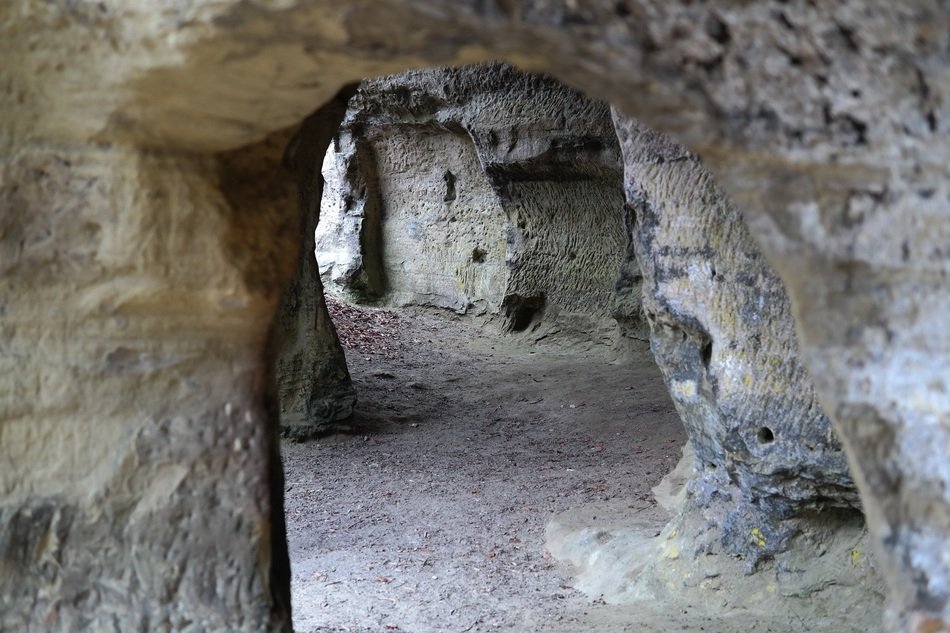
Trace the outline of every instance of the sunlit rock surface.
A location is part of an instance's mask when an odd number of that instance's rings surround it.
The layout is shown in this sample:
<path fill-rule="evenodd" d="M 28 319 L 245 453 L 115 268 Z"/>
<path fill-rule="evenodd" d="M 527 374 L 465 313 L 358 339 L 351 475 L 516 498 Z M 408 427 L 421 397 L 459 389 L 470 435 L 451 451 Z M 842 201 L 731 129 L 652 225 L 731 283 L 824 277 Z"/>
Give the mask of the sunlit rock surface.
<path fill-rule="evenodd" d="M 619 306 L 626 329 L 639 332 L 638 277 L 635 265 L 619 298 L 616 286 L 624 250 L 620 156 L 607 107 L 548 77 L 526 74 L 499 63 L 452 69 L 412 72 L 363 83 L 325 168 L 328 181 L 322 223 L 318 228 L 317 255 L 325 279 L 332 290 L 358 300 L 398 305 L 424 305 L 505 317 L 508 329 L 522 331 L 553 323 L 572 330 L 613 327 L 611 315 Z"/>

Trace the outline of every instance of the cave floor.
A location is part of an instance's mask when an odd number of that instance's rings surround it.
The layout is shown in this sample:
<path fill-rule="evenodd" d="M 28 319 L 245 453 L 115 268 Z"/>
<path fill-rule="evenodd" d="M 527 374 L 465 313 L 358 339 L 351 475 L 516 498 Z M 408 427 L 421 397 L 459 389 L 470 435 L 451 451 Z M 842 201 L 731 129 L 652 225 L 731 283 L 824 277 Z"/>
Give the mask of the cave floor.
<path fill-rule="evenodd" d="M 554 343 L 533 344 L 523 335 L 499 335 L 496 326 L 408 310 L 350 309 L 336 305 L 334 311 L 360 401 L 347 431 L 302 444 L 283 444 L 295 631 L 299 633 L 335 632 L 620 631 L 809 631 L 803 619 L 785 613 L 763 619 L 745 614 L 712 618 L 703 615 L 702 604 L 693 610 L 659 604 L 614 606 L 582 594 L 573 587 L 569 569 L 552 558 L 544 545 L 545 527 L 554 518 L 582 508 L 627 513 L 659 530 L 666 519 L 650 491 L 677 462 L 686 436 L 646 345 L 619 358 L 615 352 L 584 342 L 567 351 Z"/>

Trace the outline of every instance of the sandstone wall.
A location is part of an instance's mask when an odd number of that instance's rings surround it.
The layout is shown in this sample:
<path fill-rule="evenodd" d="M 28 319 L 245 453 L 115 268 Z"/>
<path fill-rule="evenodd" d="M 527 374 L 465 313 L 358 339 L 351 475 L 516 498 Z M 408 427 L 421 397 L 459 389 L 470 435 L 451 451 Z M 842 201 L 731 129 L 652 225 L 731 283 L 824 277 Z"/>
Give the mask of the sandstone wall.
<path fill-rule="evenodd" d="M 680 530 L 681 546 L 696 555 L 721 549 L 744 558 L 753 569 L 757 562 L 788 550 L 795 541 L 822 539 L 811 533 L 815 523 L 860 522 L 858 494 L 840 444 L 801 363 L 789 300 L 781 281 L 760 253 L 738 210 L 694 154 L 660 134 L 615 111 L 615 120 L 625 160 L 625 185 L 633 244 L 643 275 L 644 312 L 651 328 L 651 346 L 688 433 L 695 456 L 696 476 L 689 482 L 685 514 L 702 514 L 704 522 Z"/>
<path fill-rule="evenodd" d="M 325 156 L 321 174 L 326 185 L 320 202 L 321 216 L 315 234 L 315 251 L 319 253 L 318 263 L 321 277 L 334 294 L 345 296 L 354 302 L 373 301 L 383 294 L 386 284 L 383 270 L 381 242 L 382 199 L 379 189 L 377 162 L 371 144 L 366 138 L 341 128 L 334 138 L 331 150 Z"/>
<path fill-rule="evenodd" d="M 465 313 L 471 311 L 482 314 L 499 311 L 506 281 L 506 216 L 498 197 L 481 167 L 471 138 L 460 129 L 447 129 L 434 123 L 385 126 L 371 131 L 344 129 L 339 133 L 338 150 L 327 154 L 323 175 L 330 184 L 320 205 L 325 210 L 316 234 L 316 250 L 321 272 L 330 291 L 353 301 L 397 305 L 427 305 Z"/>
<path fill-rule="evenodd" d="M 265 388 L 261 368 L 265 337 L 283 277 L 292 264 L 274 245 L 293 236 L 296 226 L 286 223 L 279 157 L 286 139 L 280 135 L 253 148 L 254 164 L 243 161 L 241 152 L 218 158 L 170 152 L 62 144 L 6 153 L 0 166 L 0 292 L 3 307 L 0 352 L 0 629 L 7 631 L 185 630 L 199 621 L 206 630 L 282 630 L 289 614 L 286 547 L 283 537 L 282 483 L 275 432 L 262 405 Z"/>
<path fill-rule="evenodd" d="M 353 90 L 348 88 L 305 120 L 284 153 L 284 162 L 293 175 L 297 187 L 293 190 L 299 199 L 300 254 L 296 274 L 283 294 L 272 330 L 270 343 L 281 433 L 286 437 L 299 440 L 309 438 L 331 429 L 333 423 L 351 416 L 357 398 L 348 371 L 344 354 L 327 309 L 314 252 L 314 232 L 319 219 L 323 185 L 320 168 L 324 156 L 345 114 L 347 102 Z"/>
<path fill-rule="evenodd" d="M 481 0 L 201 1 L 163 6 L 125 2 L 64 3 L 12 0 L 0 6 L 2 211 L 3 391 L 0 450 L 3 527 L 3 627 L 18 630 L 37 617 L 34 628 L 75 629 L 88 618 L 116 616 L 119 629 L 203 622 L 206 630 L 280 630 L 280 572 L 267 584 L 279 554 L 279 486 L 268 486 L 271 430 L 262 415 L 263 343 L 280 290 L 293 268 L 276 264 L 295 250 L 292 213 L 262 202 L 256 214 L 224 198 L 213 154 L 248 145 L 297 123 L 347 82 L 421 66 L 469 63 L 502 57 L 528 70 L 549 71 L 677 139 L 701 156 L 736 203 L 790 294 L 803 360 L 848 455 L 888 585 L 891 631 L 940 631 L 950 623 L 950 475 L 947 464 L 950 356 L 948 216 L 950 11 L 939 0 L 815 2 L 687 2 L 528 0 L 487 3 Z M 77 517 L 67 530 L 29 522 L 44 515 Z M 110 314 L 113 298 L 125 320 Z"/>
<path fill-rule="evenodd" d="M 464 131 L 412 126 L 404 128 L 392 126 L 373 134 L 371 142 L 377 163 L 380 210 L 380 239 L 372 245 L 381 261 L 385 284 L 381 298 L 393 305 L 421 304 L 451 309 L 461 313 L 474 309 L 482 312 L 499 310 L 506 279 L 505 257 L 506 241 L 504 210 L 479 164 L 474 145 Z"/>

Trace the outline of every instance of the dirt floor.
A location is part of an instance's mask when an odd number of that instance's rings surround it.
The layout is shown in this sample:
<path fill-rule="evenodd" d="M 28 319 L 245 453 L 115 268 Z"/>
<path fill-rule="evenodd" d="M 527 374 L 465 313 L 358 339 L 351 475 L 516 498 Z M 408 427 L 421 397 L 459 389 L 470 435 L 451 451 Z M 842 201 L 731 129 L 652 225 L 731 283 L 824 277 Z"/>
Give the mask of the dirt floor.
<path fill-rule="evenodd" d="M 646 346 L 620 362 L 610 350 L 581 343 L 568 353 L 552 345 L 533 344 L 524 336 L 498 335 L 498 327 L 406 310 L 357 310 L 336 304 L 333 308 L 360 401 L 349 431 L 305 444 L 285 444 L 288 533 L 293 571 L 294 622 L 297 632 L 363 631 L 586 631 L 594 621 L 617 620 L 612 630 L 638 630 L 620 608 L 593 601 L 571 587 L 571 579 L 544 548 L 545 525 L 565 510 L 606 503 L 658 517 L 650 489 L 675 465 L 686 437 Z"/>
<path fill-rule="evenodd" d="M 668 515 L 658 506 L 650 489 L 677 463 L 686 438 L 646 344 L 619 355 L 603 344 L 548 335 L 541 343 L 532 342 L 539 334 L 499 335 L 498 325 L 409 310 L 358 309 L 331 301 L 331 309 L 361 401 L 347 431 L 314 442 L 284 445 L 294 621 L 297 633 L 352 632 L 427 632 L 666 633 L 670 631 L 794 633 L 865 633 L 882 630 L 881 594 L 860 578 L 869 562 L 855 566 L 855 552 L 866 551 L 861 531 L 841 531 L 815 551 L 803 551 L 791 559 L 795 575 L 779 564 L 772 570 L 748 576 L 741 560 L 674 560 L 657 556 Z M 648 591 L 620 604 L 608 604 L 600 597 L 623 592 L 644 562 L 658 567 L 659 592 Z M 698 574 L 702 582 L 683 581 Z"/>

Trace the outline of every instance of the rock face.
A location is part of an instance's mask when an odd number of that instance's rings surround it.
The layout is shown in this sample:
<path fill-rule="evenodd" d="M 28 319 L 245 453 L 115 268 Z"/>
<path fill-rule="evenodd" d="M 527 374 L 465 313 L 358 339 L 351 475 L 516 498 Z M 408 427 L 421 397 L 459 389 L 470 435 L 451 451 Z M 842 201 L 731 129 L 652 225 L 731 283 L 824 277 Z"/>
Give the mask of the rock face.
<path fill-rule="evenodd" d="M 4 398 L 0 426 L 0 629 L 7 631 L 186 630 L 198 621 L 205 630 L 289 630 L 289 581 L 281 502 L 283 485 L 274 427 L 262 405 L 266 389 L 261 372 L 266 333 L 294 251 L 274 249 L 282 240 L 292 244 L 297 227 L 285 217 L 285 205 L 294 205 L 279 161 L 287 136 L 280 134 L 244 150 L 213 157 L 142 151 L 126 147 L 59 145 L 5 155 L 0 171 L 0 293 L 3 316 L 0 362 Z M 36 293 L 35 303 L 18 299 Z"/>
<path fill-rule="evenodd" d="M 481 167 L 472 140 L 461 129 L 447 129 L 436 124 L 392 124 L 367 131 L 360 123 L 357 137 L 349 124 L 341 135 L 341 151 L 332 154 L 327 179 L 341 184 L 324 196 L 324 206 L 340 214 L 328 216 L 318 228 L 317 258 L 333 291 L 364 301 L 374 301 L 392 305 L 429 305 L 464 313 L 470 310 L 498 312 L 506 285 L 506 221 L 504 209 Z M 340 252 L 350 254 L 346 259 L 333 255 Z M 355 163 L 356 169 L 346 167 Z"/>
<path fill-rule="evenodd" d="M 301 242 L 297 272 L 284 294 L 273 326 L 272 337 L 281 435 L 296 440 L 306 439 L 332 428 L 333 423 L 351 416 L 356 400 L 356 394 L 350 379 L 343 351 L 327 310 L 314 251 L 314 232 L 319 219 L 323 185 L 319 169 L 325 154 L 345 115 L 348 98 L 353 90 L 347 89 L 306 119 L 287 149 L 285 159 L 296 178 L 299 194 Z"/>
<path fill-rule="evenodd" d="M 329 186 L 322 206 L 328 210 L 318 231 L 317 255 L 330 288 L 355 298 L 399 305 L 417 304 L 503 316 L 509 331 L 534 330 L 542 325 L 579 330 L 611 327 L 610 315 L 618 306 L 628 330 L 638 332 L 639 305 L 627 299 L 638 287 L 635 265 L 619 304 L 616 286 L 624 245 L 619 153 L 607 105 L 592 100 L 550 78 L 525 74 L 498 63 L 453 69 L 413 72 L 363 83 L 347 117 L 338 145 L 325 166 Z"/>
<path fill-rule="evenodd" d="M 695 155 L 666 137 L 615 111 L 614 116 L 624 158 L 628 221 L 643 278 L 643 306 L 651 331 L 651 346 L 688 433 L 695 455 L 696 477 L 689 483 L 684 513 L 702 513 L 700 529 L 680 530 L 685 543 L 696 554 L 720 550 L 739 555 L 754 568 L 758 561 L 786 551 L 795 539 L 814 539 L 810 524 L 819 520 L 823 527 L 837 512 L 839 520 L 860 522 L 858 495 L 841 448 L 799 358 L 790 304 L 780 279 L 761 255 L 735 204 L 725 195 Z"/>
<path fill-rule="evenodd" d="M 348 82 L 416 67 L 469 63 L 501 57 L 533 71 L 548 71 L 674 138 L 700 155 L 735 202 L 790 295 L 803 360 L 847 453 L 888 587 L 891 630 L 920 633 L 950 629 L 950 389 L 950 328 L 946 327 L 950 298 L 950 127 L 950 10 L 938 0 L 810 2 L 550 0 L 353 0 L 345 5 L 327 0 L 199 0 L 188 3 L 52 3 L 12 0 L 0 6 L 0 51 L 5 66 L 0 91 L 0 348 L 0 517 L 0 629 L 141 629 L 278 630 L 288 625 L 274 421 L 264 414 L 265 343 L 278 298 L 292 275 L 298 235 L 293 208 L 253 194 L 268 178 L 244 177 L 220 156 L 294 125 Z M 255 174 L 278 173 L 278 166 L 260 157 Z"/>

